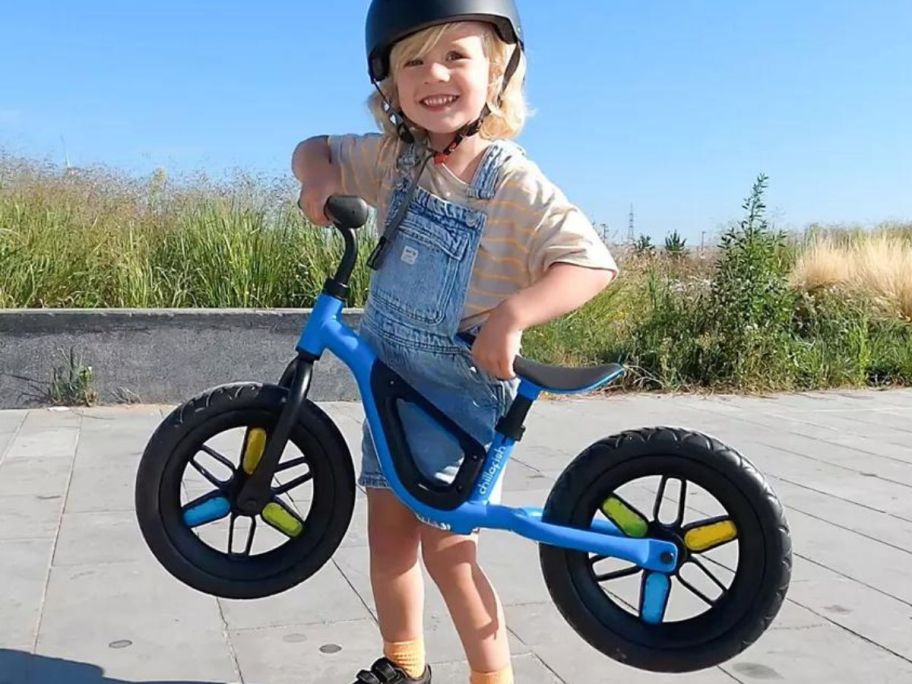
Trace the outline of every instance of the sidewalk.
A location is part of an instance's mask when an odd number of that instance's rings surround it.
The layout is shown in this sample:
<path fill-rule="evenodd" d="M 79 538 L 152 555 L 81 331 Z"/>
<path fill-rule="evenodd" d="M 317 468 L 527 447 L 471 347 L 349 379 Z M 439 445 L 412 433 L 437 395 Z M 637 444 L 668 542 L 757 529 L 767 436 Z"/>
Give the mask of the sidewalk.
<path fill-rule="evenodd" d="M 765 473 L 787 508 L 795 552 L 792 584 L 788 600 L 772 628 L 744 654 L 720 667 L 687 675 L 659 675 L 630 669 L 600 655 L 573 633 L 548 600 L 534 543 L 504 533 L 486 532 L 480 545 L 484 565 L 505 604 L 518 682 L 536 684 L 652 683 L 745 684 L 762 681 L 867 684 L 912 681 L 912 393 L 912 391 L 819 393 L 765 398 L 628 396 L 538 403 L 505 482 L 505 503 L 542 506 L 555 477 L 574 455 L 595 439 L 623 429 L 656 424 L 681 425 L 708 432 L 739 449 Z M 132 503 L 135 470 L 141 450 L 168 407 L 134 406 L 73 410 L 1 411 L 0 425 L 0 684 L 59 684 L 146 683 L 351 684 L 355 673 L 378 656 L 379 644 L 368 579 L 364 497 L 360 492 L 350 533 L 330 563 L 306 583 L 280 596 L 253 602 L 217 600 L 181 585 L 156 564 L 139 534 Z M 435 684 L 465 684 L 467 673 L 460 646 L 435 587 L 428 585 L 428 653 L 435 666 Z M 354 454 L 359 450 L 361 408 L 356 404 L 321 404 L 340 425 Z"/>

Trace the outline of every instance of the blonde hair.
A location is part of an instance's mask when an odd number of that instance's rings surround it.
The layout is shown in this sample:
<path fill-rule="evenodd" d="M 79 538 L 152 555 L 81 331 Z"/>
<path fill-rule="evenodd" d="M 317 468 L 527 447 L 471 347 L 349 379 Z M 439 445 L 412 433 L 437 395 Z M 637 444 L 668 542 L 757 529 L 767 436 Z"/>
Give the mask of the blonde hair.
<path fill-rule="evenodd" d="M 518 65 L 509 82 L 505 91 L 501 94 L 503 78 L 513 50 L 520 47 L 504 42 L 490 25 L 485 24 L 483 48 L 490 63 L 487 103 L 490 111 L 478 132 L 482 137 L 491 140 L 517 137 L 528 115 L 528 106 L 522 89 L 526 70 L 525 55 L 521 53 Z M 401 110 L 394 75 L 409 61 L 425 54 L 438 44 L 448 28 L 455 24 L 451 23 L 427 28 L 398 42 L 391 50 L 389 75 L 378 85 L 391 103 L 394 111 Z M 368 106 L 384 134 L 396 136 L 396 129 L 390 120 L 382 97 L 377 91 L 368 98 Z"/>

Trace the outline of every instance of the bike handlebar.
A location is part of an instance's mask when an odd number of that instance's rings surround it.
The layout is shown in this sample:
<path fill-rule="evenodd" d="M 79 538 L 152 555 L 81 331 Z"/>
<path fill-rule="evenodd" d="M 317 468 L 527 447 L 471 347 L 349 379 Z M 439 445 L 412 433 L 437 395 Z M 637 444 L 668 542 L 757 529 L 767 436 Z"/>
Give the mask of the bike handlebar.
<path fill-rule="evenodd" d="M 324 213 L 340 230 L 361 228 L 366 222 L 368 217 L 368 204 L 358 196 L 344 195 L 331 195 L 324 206 Z"/>
<path fill-rule="evenodd" d="M 342 234 L 345 242 L 345 250 L 341 261 L 334 276 L 327 280 L 323 291 L 344 300 L 348 295 L 348 284 L 357 259 L 358 249 L 354 234 L 354 230 L 363 226 L 367 221 L 369 211 L 367 203 L 359 197 L 347 195 L 333 195 L 327 201 L 324 207 L 324 212 Z"/>

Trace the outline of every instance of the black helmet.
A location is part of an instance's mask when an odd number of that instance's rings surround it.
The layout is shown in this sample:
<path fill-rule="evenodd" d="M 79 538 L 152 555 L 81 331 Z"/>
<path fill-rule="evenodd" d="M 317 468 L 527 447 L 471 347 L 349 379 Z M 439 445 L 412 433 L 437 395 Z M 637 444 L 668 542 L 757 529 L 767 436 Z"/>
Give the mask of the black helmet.
<path fill-rule="evenodd" d="M 524 43 L 520 18 L 514 0 L 372 0 L 366 22 L 366 44 L 369 72 L 372 81 L 380 82 L 389 74 L 389 57 L 393 45 L 404 37 L 429 27 L 455 21 L 480 21 L 493 24 L 502 40 L 510 44 L 517 43 L 521 51 Z"/>

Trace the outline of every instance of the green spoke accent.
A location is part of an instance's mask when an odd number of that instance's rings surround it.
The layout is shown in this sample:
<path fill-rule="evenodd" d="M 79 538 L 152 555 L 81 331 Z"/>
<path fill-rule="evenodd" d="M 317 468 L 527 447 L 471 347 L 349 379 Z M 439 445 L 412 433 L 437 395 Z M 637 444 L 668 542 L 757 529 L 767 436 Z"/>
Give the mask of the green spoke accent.
<path fill-rule="evenodd" d="M 275 497 L 272 501 L 265 506 L 260 515 L 265 522 L 282 533 L 291 538 L 297 537 L 303 530 L 304 523 L 298 515 L 282 501 Z"/>
<path fill-rule="evenodd" d="M 648 531 L 648 521 L 637 509 L 615 494 L 613 494 L 602 503 L 601 508 L 602 513 L 622 531 L 627 537 L 644 538 Z"/>

